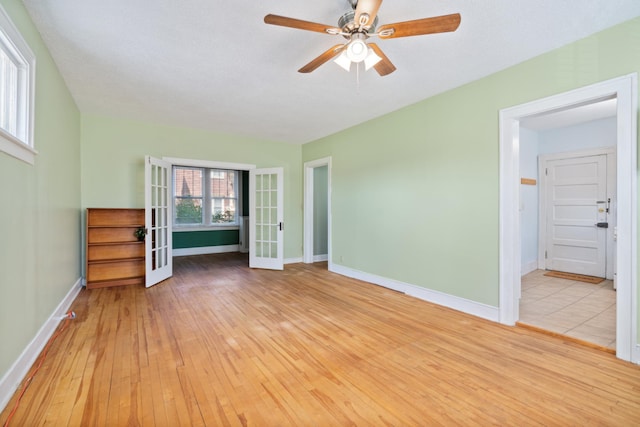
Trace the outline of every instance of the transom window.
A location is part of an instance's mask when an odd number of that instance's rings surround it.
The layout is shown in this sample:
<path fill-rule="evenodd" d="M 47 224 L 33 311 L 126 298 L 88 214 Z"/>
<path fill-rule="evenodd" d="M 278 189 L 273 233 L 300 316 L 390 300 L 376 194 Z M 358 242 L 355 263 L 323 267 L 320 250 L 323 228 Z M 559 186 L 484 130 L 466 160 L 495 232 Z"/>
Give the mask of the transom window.
<path fill-rule="evenodd" d="M 34 163 L 33 134 L 33 128 L 35 57 L 22 37 L 2 7 L 0 7 L 0 150 L 29 163 Z"/>
<path fill-rule="evenodd" d="M 174 227 L 238 225 L 238 201 L 239 175 L 238 171 L 195 167 L 173 166 L 174 204 Z"/>

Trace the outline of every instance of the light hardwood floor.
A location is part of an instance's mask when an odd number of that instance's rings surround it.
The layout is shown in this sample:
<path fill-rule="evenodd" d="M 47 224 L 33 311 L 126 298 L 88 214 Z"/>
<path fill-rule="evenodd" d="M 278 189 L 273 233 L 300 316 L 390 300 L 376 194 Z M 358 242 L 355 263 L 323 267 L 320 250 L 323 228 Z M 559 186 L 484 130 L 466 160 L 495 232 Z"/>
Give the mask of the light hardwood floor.
<path fill-rule="evenodd" d="M 78 316 L 53 344 L 44 365 L 27 390 L 11 426 L 202 426 L 321 426 L 354 425 L 369 426 L 482 425 L 634 425 L 640 418 L 640 367 L 618 360 L 611 354 L 521 328 L 503 326 L 418 300 L 396 292 L 327 272 L 326 265 L 287 265 L 284 272 L 248 270 L 246 257 L 235 255 L 209 255 L 174 259 L 174 277 L 148 290 L 137 286 L 83 290 L 72 307 Z M 0 416 L 3 423 L 16 401 L 12 400 Z"/>

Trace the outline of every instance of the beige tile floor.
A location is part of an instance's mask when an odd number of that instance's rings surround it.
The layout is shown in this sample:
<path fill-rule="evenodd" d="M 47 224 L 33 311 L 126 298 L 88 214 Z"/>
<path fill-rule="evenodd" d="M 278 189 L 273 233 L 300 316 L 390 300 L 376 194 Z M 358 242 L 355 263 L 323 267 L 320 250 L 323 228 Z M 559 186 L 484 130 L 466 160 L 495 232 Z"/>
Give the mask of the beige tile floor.
<path fill-rule="evenodd" d="M 609 348 L 615 349 L 616 305 L 616 294 L 611 280 L 606 280 L 597 285 L 575 281 L 544 276 L 545 270 L 536 270 L 522 277 L 522 295 L 520 303 L 520 322 L 565 335 Z"/>

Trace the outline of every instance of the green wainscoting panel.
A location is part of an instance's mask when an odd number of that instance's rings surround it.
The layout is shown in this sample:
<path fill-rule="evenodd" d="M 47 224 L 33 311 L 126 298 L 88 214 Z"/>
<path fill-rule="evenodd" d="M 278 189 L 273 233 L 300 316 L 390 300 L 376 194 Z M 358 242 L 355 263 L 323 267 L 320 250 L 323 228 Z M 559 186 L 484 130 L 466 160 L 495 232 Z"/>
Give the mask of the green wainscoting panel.
<path fill-rule="evenodd" d="M 180 249 L 200 247 L 216 246 L 235 245 L 239 244 L 239 232 L 236 228 L 235 230 L 214 230 L 200 231 L 178 232 L 173 232 L 173 249 Z"/>

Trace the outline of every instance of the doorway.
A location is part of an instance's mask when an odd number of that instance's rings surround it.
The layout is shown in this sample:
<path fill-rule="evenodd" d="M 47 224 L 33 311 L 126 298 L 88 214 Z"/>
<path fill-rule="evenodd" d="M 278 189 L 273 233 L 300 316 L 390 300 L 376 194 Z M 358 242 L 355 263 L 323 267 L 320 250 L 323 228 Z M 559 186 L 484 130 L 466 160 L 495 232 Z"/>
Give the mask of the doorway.
<path fill-rule="evenodd" d="M 327 261 L 330 270 L 332 264 L 331 255 L 331 158 L 328 157 L 304 163 L 304 230 L 303 261 L 306 263 L 323 262 Z"/>
<path fill-rule="evenodd" d="M 636 237 L 637 192 L 636 188 L 637 170 L 637 137 L 636 133 L 637 113 L 637 74 L 632 74 L 500 111 L 500 322 L 513 326 L 519 318 L 519 302 L 521 295 L 521 230 L 519 210 L 521 201 L 519 191 L 521 177 L 520 170 L 520 123 L 523 119 L 555 111 L 565 111 L 580 106 L 614 98 L 617 102 L 616 110 L 617 194 L 618 192 L 616 239 L 616 259 L 615 268 L 617 279 L 616 310 L 616 354 L 619 359 L 640 363 L 640 355 L 637 348 L 637 241 Z"/>
<path fill-rule="evenodd" d="M 176 166 L 190 168 L 204 168 L 213 170 L 232 171 L 238 172 L 238 181 L 233 184 L 238 189 L 240 196 L 236 201 L 236 206 L 238 221 L 237 226 L 223 227 L 216 228 L 214 224 L 210 229 L 203 227 L 185 227 L 181 232 L 176 232 L 176 228 L 171 229 L 179 238 L 180 242 L 175 250 L 171 244 L 168 249 L 168 257 L 187 256 L 239 251 L 248 254 L 250 237 L 249 228 L 249 171 L 254 170 L 258 167 L 254 164 L 236 163 L 211 160 L 164 157 L 161 159 L 171 167 Z M 174 182 L 171 173 L 168 183 L 170 190 L 165 198 L 171 208 L 173 204 Z M 167 215 L 169 222 L 173 222 L 173 208 Z M 200 189 L 207 187 L 200 176 Z M 234 232 L 238 232 L 237 237 L 232 236 Z M 199 215 L 204 215 L 201 210 Z"/>
<path fill-rule="evenodd" d="M 520 189 L 521 269 L 521 290 L 518 325 L 552 334 L 565 336 L 609 352 L 615 352 L 616 340 L 616 293 L 613 286 L 613 240 L 608 238 L 615 228 L 616 180 L 615 165 L 616 118 L 615 99 L 572 109 L 572 117 L 561 120 L 553 114 L 531 124 L 526 118 L 520 121 L 520 171 L 522 176 Z M 597 109 L 599 114 L 593 114 L 593 109 Z"/>

